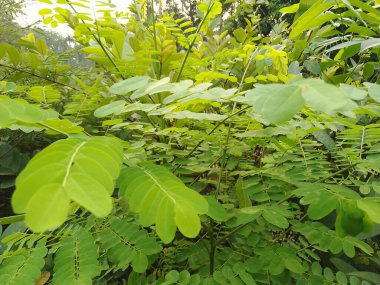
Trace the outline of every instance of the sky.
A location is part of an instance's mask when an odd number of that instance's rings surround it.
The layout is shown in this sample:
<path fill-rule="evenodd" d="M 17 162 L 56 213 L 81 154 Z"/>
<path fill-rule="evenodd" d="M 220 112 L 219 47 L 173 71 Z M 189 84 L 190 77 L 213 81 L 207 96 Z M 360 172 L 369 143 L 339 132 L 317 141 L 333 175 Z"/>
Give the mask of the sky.
<path fill-rule="evenodd" d="M 26 5 L 23 11 L 24 11 L 25 15 L 20 15 L 16 21 L 23 26 L 27 26 L 35 23 L 41 20 L 43 18 L 37 13 L 43 8 L 51 8 L 52 6 L 48 4 L 42 3 L 36 0 L 28 0 Z M 66 25 L 60 24 L 57 28 L 53 29 L 49 27 L 44 27 L 57 32 L 64 36 L 71 35 L 73 34 L 73 31 L 68 27 Z M 118 9 L 124 10 L 134 1 L 132 0 L 112 0 L 112 3 L 117 5 Z M 89 0 L 90 3 L 95 4 L 95 0 Z M 57 0 L 52 0 L 53 4 Z M 40 26 L 44 26 L 42 23 Z"/>

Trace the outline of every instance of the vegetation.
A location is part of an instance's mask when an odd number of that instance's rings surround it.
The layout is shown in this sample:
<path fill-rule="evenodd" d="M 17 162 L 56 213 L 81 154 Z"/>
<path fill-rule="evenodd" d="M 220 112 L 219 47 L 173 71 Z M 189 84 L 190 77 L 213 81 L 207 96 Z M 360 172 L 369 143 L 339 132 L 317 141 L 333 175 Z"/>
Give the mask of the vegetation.
<path fill-rule="evenodd" d="M 0 283 L 9 285 L 166 284 L 212 285 L 217 284 L 313 284 L 379 284 L 380 276 L 380 73 L 380 2 L 376 0 L 302 0 L 263 16 L 263 11 L 272 11 L 271 1 L 197 1 L 193 16 L 178 18 L 153 1 L 135 0 L 128 13 L 119 11 L 111 4 L 100 1 L 93 12 L 86 0 L 60 1 L 40 0 L 47 5 L 40 12 L 44 24 L 54 27 L 65 24 L 71 27 L 82 54 L 95 64 L 89 64 L 83 60 L 68 63 L 71 52 L 56 53 L 49 49 L 46 41 L 31 33 L 16 41 L 0 43 L 0 191 L 11 195 L 12 213 L 7 202 L 2 200 L 4 216 L 0 218 Z"/>

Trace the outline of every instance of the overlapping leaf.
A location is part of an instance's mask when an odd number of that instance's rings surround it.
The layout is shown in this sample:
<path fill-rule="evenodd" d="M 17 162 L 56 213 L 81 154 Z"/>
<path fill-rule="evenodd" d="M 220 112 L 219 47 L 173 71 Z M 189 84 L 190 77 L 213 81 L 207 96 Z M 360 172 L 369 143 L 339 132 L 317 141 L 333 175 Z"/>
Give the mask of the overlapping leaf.
<path fill-rule="evenodd" d="M 101 270 L 98 260 L 99 255 L 98 252 L 98 248 L 96 245 L 94 237 L 89 233 L 81 229 L 72 236 L 64 238 L 61 242 L 61 246 L 58 250 L 54 262 L 54 273 L 51 285 L 59 285 L 63 284 L 72 285 L 77 285 L 81 284 L 85 285 L 89 284 L 93 284 L 92 279 L 100 274 Z"/>
<path fill-rule="evenodd" d="M 192 238 L 197 236 L 201 228 L 201 226 L 198 214 L 205 214 L 208 210 L 208 204 L 204 197 L 182 184 L 184 183 L 163 166 L 149 166 L 144 168 L 134 167 L 123 169 L 118 183 L 120 190 L 120 194 L 128 200 L 132 212 L 140 213 L 140 223 L 146 227 L 156 223 L 156 229 L 157 233 L 164 243 L 168 243 L 173 240 L 177 226 L 182 234 Z"/>
<path fill-rule="evenodd" d="M 114 180 L 118 176 L 121 163 L 122 147 L 119 141 L 106 137 L 94 137 L 90 138 L 72 138 L 55 142 L 35 156 L 17 178 L 16 183 L 16 190 L 12 198 L 12 206 L 16 213 L 26 213 L 26 223 L 33 231 L 43 231 L 62 224 L 69 213 L 71 200 L 77 203 L 99 217 L 106 216 L 111 211 L 112 205 L 111 195 L 114 188 Z"/>
<path fill-rule="evenodd" d="M 119 268 L 127 268 L 130 264 L 135 272 L 142 273 L 146 271 L 149 265 L 148 256 L 155 254 L 160 252 L 162 248 L 158 243 L 155 238 L 149 236 L 145 230 L 141 230 L 137 225 L 128 222 L 124 220 L 113 221 L 110 225 L 105 225 L 98 235 L 101 247 L 108 251 L 108 259 Z"/>
<path fill-rule="evenodd" d="M 348 116 L 353 116 L 352 112 L 357 106 L 355 102 L 345 95 L 343 88 L 339 88 L 333 85 L 328 84 L 321 80 L 311 79 L 306 79 L 293 82 L 286 85 L 273 84 L 259 85 L 246 93 L 246 97 L 248 104 L 253 105 L 255 111 L 263 115 L 263 118 L 272 123 L 282 123 L 292 118 L 306 104 L 317 111 L 331 115 L 333 115 L 338 112 Z"/>
<path fill-rule="evenodd" d="M 352 200 L 356 200 L 361 197 L 355 192 L 343 186 L 337 186 L 326 184 L 319 184 L 315 183 L 311 184 L 306 183 L 300 185 L 298 189 L 292 192 L 297 196 L 302 197 L 300 203 L 304 205 L 310 205 L 307 212 L 309 217 L 316 220 L 320 219 L 326 216 L 335 210 L 340 200 L 344 200 L 347 199 Z"/>
<path fill-rule="evenodd" d="M 34 284 L 39 277 L 42 269 L 45 264 L 44 258 L 47 253 L 47 250 L 45 246 L 43 240 L 37 244 L 37 246 L 21 254 L 12 256 L 7 258 L 3 262 L 0 266 L 0 284 L 5 285 L 25 285 Z"/>
<path fill-rule="evenodd" d="M 38 105 L 34 105 L 30 104 L 24 100 L 20 99 L 11 99 L 6 96 L 0 96 L 0 127 L 8 127 L 14 125 L 27 125 L 40 123 L 48 119 L 56 118 L 58 117 L 58 113 L 52 110 L 41 109 Z"/>

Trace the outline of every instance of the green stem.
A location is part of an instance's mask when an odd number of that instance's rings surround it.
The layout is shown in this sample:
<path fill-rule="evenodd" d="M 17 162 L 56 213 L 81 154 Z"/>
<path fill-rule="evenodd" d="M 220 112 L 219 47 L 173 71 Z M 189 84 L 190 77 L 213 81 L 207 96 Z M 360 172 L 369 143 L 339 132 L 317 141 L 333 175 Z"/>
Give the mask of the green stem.
<path fill-rule="evenodd" d="M 232 124 L 231 120 L 229 123 L 229 124 L 226 141 L 223 151 L 222 156 L 222 158 L 220 170 L 217 187 L 215 193 L 215 198 L 217 198 L 219 194 L 221 185 L 221 181 L 223 173 L 223 171 L 225 168 L 227 164 L 226 154 L 227 154 L 228 147 L 231 134 Z M 233 108 L 232 112 L 234 113 L 236 106 L 236 101 L 233 106 Z"/>
<path fill-rule="evenodd" d="M 246 106 L 240 110 L 228 116 L 217 124 L 206 136 L 208 136 L 215 132 L 220 126 L 230 118 L 245 111 L 246 110 L 252 107 L 253 106 Z M 205 140 L 206 139 L 202 139 L 202 140 L 198 142 L 196 146 L 185 156 L 185 158 L 189 158 L 199 147 Z M 174 173 L 181 165 L 182 164 L 178 164 L 173 170 Z"/>
<path fill-rule="evenodd" d="M 11 224 L 22 221 L 25 219 L 25 215 L 14 215 L 16 216 L 12 216 L 0 218 L 0 225 L 4 225 Z"/>
<path fill-rule="evenodd" d="M 197 38 L 195 35 L 187 50 L 184 58 L 182 62 L 176 79 L 175 82 L 177 82 L 179 81 L 184 68 L 190 53 L 194 45 Z M 196 30 L 195 34 L 199 34 L 199 32 L 202 27 L 204 23 L 211 11 L 213 6 L 214 6 L 214 2 L 212 1 L 211 0 L 206 13 L 198 26 L 197 30 Z"/>
<path fill-rule="evenodd" d="M 52 127 L 41 122 L 39 123 L 38 124 L 44 127 L 60 134 L 64 135 L 68 137 L 69 135 L 66 133 L 53 127 Z"/>
<path fill-rule="evenodd" d="M 5 68 L 12 69 L 12 70 L 24 73 L 46 81 L 60 85 L 71 89 L 76 91 L 80 91 L 81 90 L 77 88 L 65 83 L 39 75 L 30 71 L 19 68 L 12 66 L 7 65 L 0 63 L 0 66 Z"/>
<path fill-rule="evenodd" d="M 153 23 L 152 24 L 153 29 L 153 33 L 154 47 L 157 54 L 158 52 L 157 36 L 156 33 L 156 22 L 154 6 L 154 2 L 155 1 L 151 0 L 152 18 Z M 156 70 L 154 68 L 153 72 L 156 79 L 158 78 L 159 79 L 157 76 Z M 160 102 L 161 104 L 161 100 L 159 100 Z M 158 68 L 160 68 L 159 66 Z"/>
<path fill-rule="evenodd" d="M 246 110 L 250 108 L 251 108 L 251 106 L 247 106 L 242 109 L 234 113 L 233 113 L 221 121 L 208 133 L 207 132 L 207 136 L 212 134 L 213 133 L 223 124 L 229 119 L 234 116 L 241 113 Z M 187 156 L 186 154 L 186 158 L 190 157 L 198 148 L 205 140 L 206 139 L 204 139 L 199 142 L 198 143 L 191 151 Z"/>
<path fill-rule="evenodd" d="M 215 263 L 215 257 L 216 243 L 214 237 L 214 222 L 211 218 L 210 221 L 209 233 L 210 237 L 210 246 L 209 257 L 210 261 L 209 266 L 210 264 L 210 270 L 209 268 L 210 275 L 213 275 L 214 271 Z"/>
<path fill-rule="evenodd" d="M 219 244 L 221 244 L 219 243 L 225 240 L 248 225 L 248 223 L 244 224 L 243 224 L 236 227 L 230 232 L 219 239 L 215 242 L 215 246 Z"/>
<path fill-rule="evenodd" d="M 91 35 L 99 45 L 108 59 L 122 78 L 122 79 L 126 79 L 125 78 L 120 70 L 113 59 L 112 58 L 107 51 L 105 47 L 102 43 L 99 36 L 99 39 L 91 30 L 87 25 L 83 19 L 81 19 L 81 22 L 85 25 L 86 29 L 90 32 Z M 67 0 L 68 5 L 69 5 L 74 12 L 74 13 L 78 14 L 77 10 L 75 8 L 70 2 L 70 0 Z M 98 30 L 98 26 L 96 22 L 96 24 Z"/>
<path fill-rule="evenodd" d="M 142 34 L 145 42 L 147 40 L 145 35 L 144 30 L 146 30 L 142 21 L 142 19 L 140 11 L 140 7 L 141 7 L 139 3 L 135 0 L 133 1 L 136 7 L 136 11 L 140 27 L 143 32 Z M 157 77 L 154 71 L 154 67 L 152 61 L 150 62 L 150 66 L 152 70 L 153 74 L 156 78 L 157 80 Z"/>

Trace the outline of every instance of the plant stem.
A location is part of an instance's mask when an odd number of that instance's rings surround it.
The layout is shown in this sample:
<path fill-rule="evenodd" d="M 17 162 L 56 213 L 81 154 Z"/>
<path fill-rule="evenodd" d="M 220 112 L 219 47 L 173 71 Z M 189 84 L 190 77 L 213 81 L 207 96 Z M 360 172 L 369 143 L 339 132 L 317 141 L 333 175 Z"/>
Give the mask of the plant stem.
<path fill-rule="evenodd" d="M 37 123 L 40 125 L 44 127 L 60 134 L 64 135 L 68 137 L 68 134 L 62 131 L 50 126 L 45 124 L 41 122 L 42 123 Z"/>
<path fill-rule="evenodd" d="M 157 34 L 156 36 L 156 22 L 154 6 L 154 2 L 155 1 L 151 0 L 152 18 L 153 35 L 154 45 L 155 50 L 158 54 Z M 159 79 L 159 75 L 158 77 L 155 69 L 153 69 L 153 72 L 156 79 Z M 161 100 L 159 100 L 160 102 L 161 104 Z M 161 68 L 159 67 L 158 67 L 159 69 Z"/>
<path fill-rule="evenodd" d="M 80 91 L 81 90 L 77 88 L 65 83 L 39 75 L 33 72 L 19 68 L 12 66 L 7 65 L 0 63 L 0 66 L 3 67 L 16 71 L 28 74 L 37 78 L 53 83 L 69 88 L 76 91 Z"/>
<path fill-rule="evenodd" d="M 242 224 L 236 227 L 230 232 L 219 239 L 215 242 L 215 246 L 219 244 L 221 242 L 225 240 L 229 237 L 231 236 L 249 224 L 247 222 L 246 224 Z"/>
<path fill-rule="evenodd" d="M 176 79 L 175 82 L 177 82 L 179 81 L 185 65 L 187 61 L 189 55 L 194 45 L 197 38 L 195 35 L 187 50 L 184 58 L 182 62 Z M 214 4 L 213 0 L 212 2 L 211 0 L 206 13 L 198 26 L 196 31 L 195 34 L 199 34 L 199 32 L 203 25 L 206 19 L 210 13 Z"/>
<path fill-rule="evenodd" d="M 210 261 L 209 266 L 210 264 L 210 270 L 209 268 L 210 275 L 213 275 L 214 271 L 215 261 L 215 257 L 216 243 L 214 237 L 214 222 L 211 218 L 210 221 L 209 233 L 210 237 L 210 248 L 209 257 Z"/>
<path fill-rule="evenodd" d="M 217 124 L 207 135 L 208 136 L 215 132 L 220 126 L 230 118 L 236 115 L 241 113 L 246 110 L 252 107 L 253 106 L 246 106 L 240 110 L 228 116 Z M 206 139 L 202 139 L 202 140 L 198 142 L 196 146 L 185 156 L 185 158 L 189 158 L 199 147 L 205 140 Z M 182 164 L 178 164 L 173 170 L 174 173 L 181 165 Z"/>
<path fill-rule="evenodd" d="M 13 216 L 5 217 L 0 218 L 0 225 L 4 225 L 11 224 L 18 222 L 23 221 L 25 217 L 24 213 L 23 215 L 17 215 Z"/>
<path fill-rule="evenodd" d="M 98 37 L 94 34 L 82 18 L 81 21 L 85 26 L 95 40 L 99 45 L 110 62 L 123 79 L 125 79 L 125 78 L 120 70 L 113 59 L 112 58 L 107 51 L 105 47 L 102 43 L 100 39 L 100 36 Z M 78 14 L 77 10 L 75 8 L 70 2 L 70 0 L 66 0 L 68 4 L 75 13 Z M 96 21 L 96 26 L 98 31 L 98 25 Z"/>
<path fill-rule="evenodd" d="M 251 108 L 251 106 L 247 106 L 242 109 L 228 116 L 217 124 L 207 135 L 211 135 L 213 133 L 224 123 L 229 119 L 234 116 L 241 113 L 246 110 L 250 108 Z M 204 139 L 199 142 L 198 143 L 191 151 L 187 156 L 186 154 L 186 158 L 190 157 L 198 148 L 205 140 L 206 139 Z"/>

